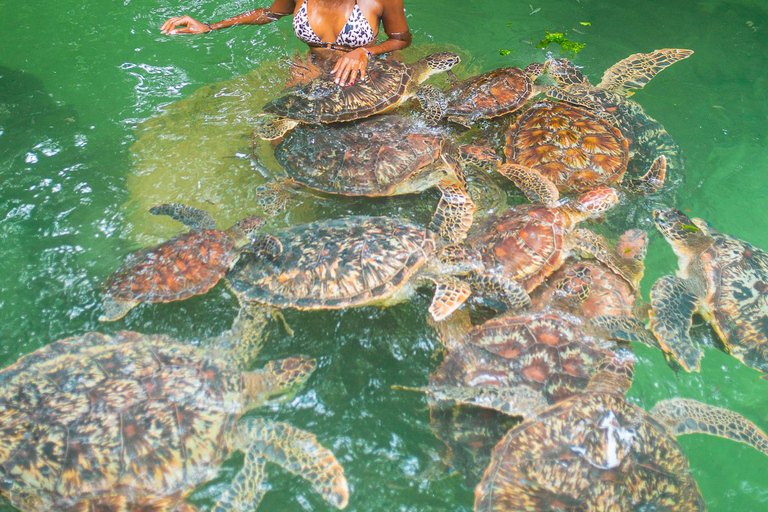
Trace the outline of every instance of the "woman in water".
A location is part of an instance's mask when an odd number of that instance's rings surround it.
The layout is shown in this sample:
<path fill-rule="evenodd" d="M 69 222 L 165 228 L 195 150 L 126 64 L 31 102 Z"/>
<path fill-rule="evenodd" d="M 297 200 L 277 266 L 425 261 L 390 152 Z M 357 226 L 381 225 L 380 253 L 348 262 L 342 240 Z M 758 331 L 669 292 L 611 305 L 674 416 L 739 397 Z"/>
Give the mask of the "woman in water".
<path fill-rule="evenodd" d="M 275 0 L 270 7 L 257 9 L 213 23 L 202 23 L 188 16 L 171 17 L 159 29 L 166 34 L 200 34 L 237 25 L 263 25 L 275 21 L 284 16 L 293 15 L 293 26 L 296 36 L 310 46 L 310 61 L 324 69 L 332 68 L 330 72 L 335 75 L 335 83 L 346 86 L 353 84 L 357 78 L 365 81 L 367 64 L 370 57 L 406 48 L 411 42 L 411 37 L 405 17 L 403 0 L 310 0 L 290 0 Z M 382 23 L 388 39 L 376 45 L 377 34 Z"/>

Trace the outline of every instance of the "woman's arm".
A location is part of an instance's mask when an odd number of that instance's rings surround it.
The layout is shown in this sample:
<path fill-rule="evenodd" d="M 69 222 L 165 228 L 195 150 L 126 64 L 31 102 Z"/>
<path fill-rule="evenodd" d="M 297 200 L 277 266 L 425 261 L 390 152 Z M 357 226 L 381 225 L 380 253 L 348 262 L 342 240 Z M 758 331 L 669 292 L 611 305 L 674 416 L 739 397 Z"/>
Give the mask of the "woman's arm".
<path fill-rule="evenodd" d="M 295 7 L 295 0 L 275 0 L 269 8 L 261 8 L 246 12 L 227 19 L 212 23 L 202 23 L 188 16 L 174 17 L 167 20 L 160 28 L 161 32 L 165 34 L 194 34 L 205 33 L 216 30 L 238 25 L 263 25 L 275 21 L 281 17 L 291 15 Z"/>
<path fill-rule="evenodd" d="M 352 85 L 355 78 L 359 72 L 360 80 L 366 80 L 366 68 L 369 55 L 376 55 L 404 49 L 411 44 L 411 37 L 404 11 L 403 0 L 384 0 L 381 20 L 384 29 L 388 36 L 388 39 L 374 46 L 356 49 L 348 53 L 338 60 L 332 71 L 335 76 L 335 83 L 343 85 Z"/>

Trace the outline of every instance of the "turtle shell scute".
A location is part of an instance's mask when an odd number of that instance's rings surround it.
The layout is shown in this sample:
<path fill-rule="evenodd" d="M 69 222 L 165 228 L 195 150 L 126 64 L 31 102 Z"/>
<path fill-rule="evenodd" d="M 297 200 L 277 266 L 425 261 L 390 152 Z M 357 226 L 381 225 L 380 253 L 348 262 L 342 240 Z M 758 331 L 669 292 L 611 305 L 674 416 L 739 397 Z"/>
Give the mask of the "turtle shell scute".
<path fill-rule="evenodd" d="M 459 118 L 466 122 L 471 123 L 480 119 L 487 119 L 503 115 L 518 110 L 533 93 L 533 84 L 529 77 L 520 68 L 508 67 L 494 70 L 465 80 L 451 87 L 446 93 L 448 103 L 446 115 Z"/>

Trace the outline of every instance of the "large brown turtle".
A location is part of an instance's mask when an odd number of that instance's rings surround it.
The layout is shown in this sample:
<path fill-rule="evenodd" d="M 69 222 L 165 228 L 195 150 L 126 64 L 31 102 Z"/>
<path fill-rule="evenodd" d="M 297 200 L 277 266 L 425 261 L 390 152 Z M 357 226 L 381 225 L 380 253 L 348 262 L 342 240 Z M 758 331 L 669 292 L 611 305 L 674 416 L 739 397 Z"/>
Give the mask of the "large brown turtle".
<path fill-rule="evenodd" d="M 185 501 L 195 488 L 215 478 L 223 461 L 239 450 L 245 454 L 243 466 L 213 507 L 218 511 L 254 511 L 267 489 L 265 465 L 269 461 L 307 479 L 329 503 L 341 509 L 348 503 L 348 486 L 342 468 L 329 450 L 321 446 L 314 435 L 286 424 L 258 417 L 240 418 L 245 412 L 295 392 L 315 368 L 315 361 L 300 356 L 273 362 L 256 371 L 243 371 L 240 358 L 230 358 L 226 345 L 217 344 L 209 349 L 181 343 L 165 336 L 121 331 L 112 336 L 93 333 L 58 341 L 26 356 L 0 372 L 0 493 L 22 512 L 195 512 L 199 509 Z"/>
<path fill-rule="evenodd" d="M 113 321 L 122 317 L 135 306 L 143 302 L 168 302 L 185 299 L 208 291 L 222 278 L 227 270 L 235 263 L 251 241 L 254 233 L 265 221 L 260 217 L 252 216 L 240 221 L 226 231 L 214 229 L 215 222 L 209 214 L 201 210 L 180 204 L 164 204 L 150 208 L 150 213 L 157 215 L 167 215 L 191 228 L 190 232 L 176 236 L 161 244 L 139 250 L 129 255 L 119 269 L 108 278 L 105 284 L 102 321 Z"/>
<path fill-rule="evenodd" d="M 693 342 L 689 333 L 692 323 L 692 314 L 698 313 L 711 324 L 729 352 L 747 365 L 768 374 L 768 253 L 751 244 L 732 236 L 715 231 L 703 219 L 692 219 L 677 209 L 653 211 L 656 226 L 671 245 L 679 260 L 678 276 L 664 276 L 654 284 L 651 291 L 651 327 L 664 351 L 670 354 L 688 371 L 699 371 L 702 352 Z"/>
<path fill-rule="evenodd" d="M 447 225 L 433 225 L 432 229 L 454 242 L 462 241 L 472 221 L 474 209 L 473 199 L 468 195 L 461 165 L 495 166 L 501 159 L 489 148 L 465 145 L 456 146 L 451 143 L 445 131 L 426 127 L 423 123 L 401 116 L 393 114 L 378 116 L 355 123 L 328 125 L 307 125 L 292 131 L 275 147 L 275 157 L 289 176 L 286 185 L 299 184 L 321 192 L 340 195 L 377 197 L 416 193 L 435 186 L 443 192 L 436 217 L 441 222 L 446 218 L 444 211 L 448 209 L 461 218 L 455 226 L 462 226 L 459 232 L 447 232 Z"/>
<path fill-rule="evenodd" d="M 263 139 L 277 139 L 299 123 L 317 124 L 350 121 L 385 112 L 393 109 L 415 95 L 420 84 L 433 74 L 449 70 L 460 61 L 459 55 L 448 52 L 438 52 L 411 64 L 407 64 L 396 60 L 374 59 L 368 63 L 366 80 L 344 87 L 335 83 L 332 76 L 324 75 L 313 80 L 308 84 L 296 87 L 283 96 L 266 104 L 263 109 L 265 113 L 259 121 L 255 133 Z M 439 119 L 440 107 L 424 98 L 422 104 L 430 123 L 434 124 Z"/>
<path fill-rule="evenodd" d="M 527 100 L 542 92 L 543 88 L 534 85 L 534 81 L 544 72 L 545 66 L 539 63 L 532 63 L 522 70 L 515 67 L 499 68 L 470 78 L 452 85 L 445 93 L 430 85 L 422 87 L 417 94 L 422 102 L 441 105 L 441 117 L 446 117 L 450 121 L 469 127 L 479 119 L 488 119 L 514 112 L 523 106 Z"/>
<path fill-rule="evenodd" d="M 629 351 L 620 349 L 601 364 L 584 391 L 550 405 L 542 393 L 528 386 L 455 388 L 431 386 L 426 390 L 435 398 L 456 400 L 524 417 L 525 421 L 511 429 L 494 448 L 490 464 L 475 491 L 475 508 L 476 512 L 549 511 L 555 510 L 595 512 L 656 510 L 685 511 L 702 511 L 706 508 L 684 454 L 675 437 L 683 434 L 705 433 L 743 442 L 768 455 L 768 436 L 754 424 L 737 413 L 689 399 L 676 398 L 659 401 L 649 413 L 625 399 L 624 393 L 630 388 L 634 369 L 634 357 Z"/>
<path fill-rule="evenodd" d="M 629 170 L 631 176 L 639 176 L 660 156 L 665 156 L 669 171 L 676 174 L 681 172 L 684 166 L 680 149 L 661 123 L 649 116 L 639 104 L 629 98 L 636 89 L 641 89 L 658 73 L 674 63 L 691 56 L 694 51 L 682 49 L 661 49 L 648 53 L 633 54 L 617 63 L 604 72 L 601 82 L 595 86 L 591 85 L 587 77 L 567 59 L 550 59 L 546 65 L 549 76 L 556 82 L 556 86 L 547 90 L 548 96 L 585 108 L 619 128 L 629 143 L 630 157 Z"/>
<path fill-rule="evenodd" d="M 559 191 L 574 192 L 586 191 L 601 185 L 617 185 L 622 183 L 629 159 L 629 144 L 619 129 L 590 111 L 566 104 L 549 101 L 540 101 L 525 111 L 510 128 L 507 135 L 505 150 L 508 163 L 518 164 L 516 172 L 534 172 L 530 168 L 553 183 Z M 666 169 L 666 157 L 660 154 L 651 165 L 648 172 L 629 183 L 631 188 L 645 192 L 654 192 L 664 184 Z"/>
<path fill-rule="evenodd" d="M 319 221 L 278 230 L 262 235 L 261 246 L 268 247 L 263 256 L 242 259 L 227 275 L 228 282 L 243 304 L 256 303 L 278 308 L 293 308 L 303 310 L 336 309 L 368 305 L 388 305 L 406 300 L 422 281 L 432 281 L 435 285 L 435 294 L 428 311 L 436 321 L 445 319 L 471 295 L 470 283 L 497 295 L 511 307 L 520 307 L 524 291 L 513 281 L 484 271 L 462 248 L 454 244 L 443 244 L 434 232 L 401 219 L 359 216 Z"/>

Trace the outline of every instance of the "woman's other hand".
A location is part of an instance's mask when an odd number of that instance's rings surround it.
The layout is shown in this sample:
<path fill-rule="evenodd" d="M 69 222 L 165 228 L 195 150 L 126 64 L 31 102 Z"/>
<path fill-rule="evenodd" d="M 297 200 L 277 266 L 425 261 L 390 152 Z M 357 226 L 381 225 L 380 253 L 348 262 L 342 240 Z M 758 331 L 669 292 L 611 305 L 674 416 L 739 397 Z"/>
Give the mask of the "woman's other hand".
<path fill-rule="evenodd" d="M 364 81 L 366 78 L 366 69 L 368 61 L 368 56 L 367 51 L 363 48 L 358 48 L 343 55 L 337 62 L 331 73 L 335 75 L 335 83 L 342 86 L 353 85 L 357 80 Z"/>
<path fill-rule="evenodd" d="M 160 28 L 161 33 L 173 35 L 174 34 L 201 34 L 209 32 L 212 30 L 209 25 L 198 21 L 189 16 L 185 15 L 185 16 L 169 18 Z"/>

